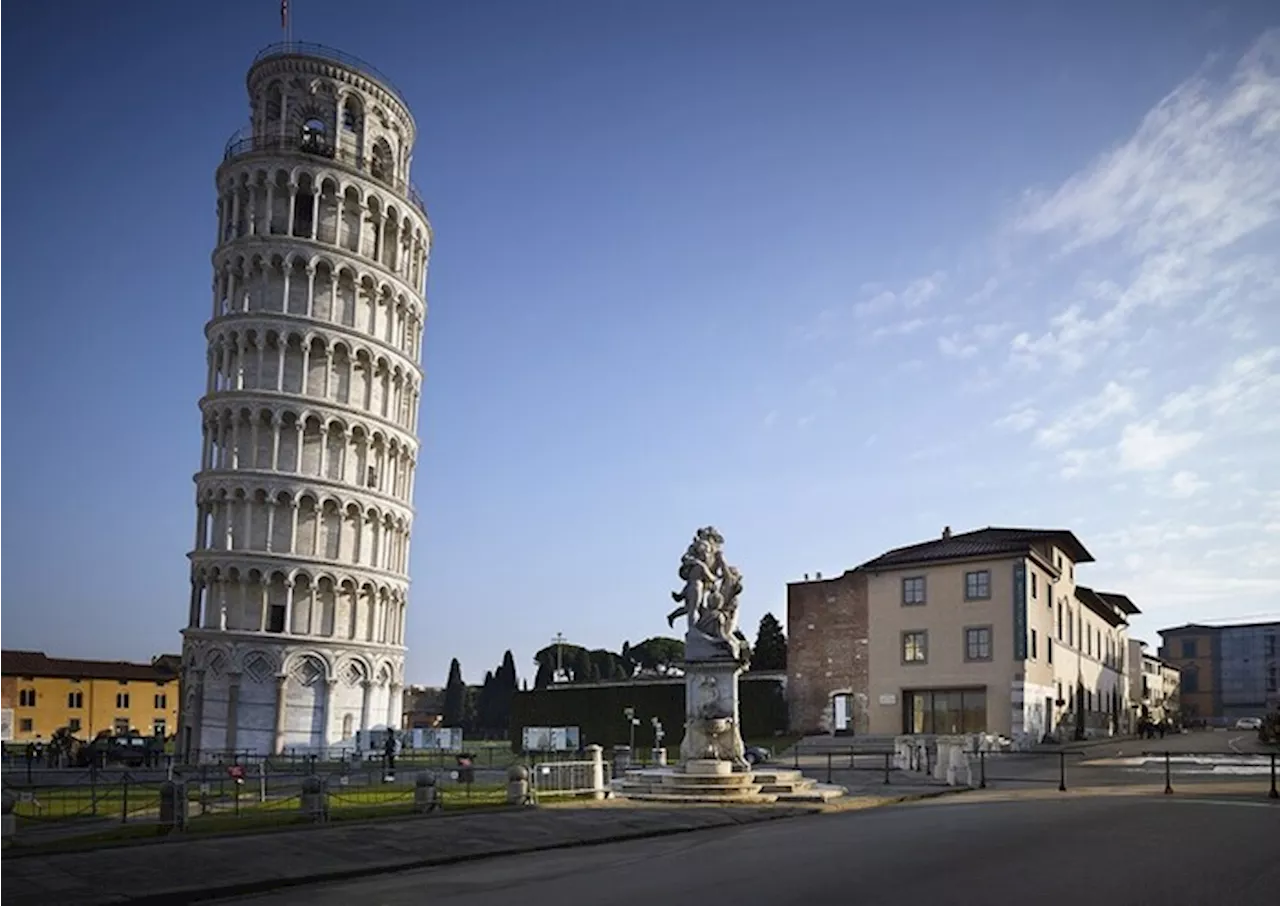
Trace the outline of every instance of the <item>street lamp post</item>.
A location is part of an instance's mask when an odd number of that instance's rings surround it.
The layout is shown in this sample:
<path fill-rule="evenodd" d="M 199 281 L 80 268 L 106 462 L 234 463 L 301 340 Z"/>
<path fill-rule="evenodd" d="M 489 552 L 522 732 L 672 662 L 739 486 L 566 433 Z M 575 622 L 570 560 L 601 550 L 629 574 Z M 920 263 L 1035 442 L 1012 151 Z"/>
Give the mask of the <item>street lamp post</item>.
<path fill-rule="evenodd" d="M 635 727 L 639 722 L 635 716 L 635 708 L 629 706 L 624 709 L 624 716 L 628 722 L 629 732 L 629 750 L 634 758 Z"/>

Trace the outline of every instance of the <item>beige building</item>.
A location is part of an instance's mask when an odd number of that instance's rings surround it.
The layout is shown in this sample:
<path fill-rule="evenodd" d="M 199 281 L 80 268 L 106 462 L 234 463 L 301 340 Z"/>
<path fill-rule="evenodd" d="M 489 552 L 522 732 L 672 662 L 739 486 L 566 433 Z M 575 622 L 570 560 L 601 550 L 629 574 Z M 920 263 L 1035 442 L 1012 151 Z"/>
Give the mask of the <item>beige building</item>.
<path fill-rule="evenodd" d="M 1135 732 L 1141 721 L 1179 723 L 1181 718 L 1180 687 L 1180 673 L 1178 668 L 1147 650 L 1147 642 L 1132 639 L 1129 644 L 1132 669 L 1129 675 L 1130 697 L 1130 726 Z"/>
<path fill-rule="evenodd" d="M 1008 735 L 1020 742 L 1037 741 L 1047 734 L 1095 735 L 1116 730 L 1126 707 L 1127 618 L 1138 610 L 1125 596 L 1098 592 L 1076 584 L 1076 567 L 1095 559 L 1070 530 L 991 528 L 953 535 L 948 527 L 938 539 L 890 551 L 858 567 L 867 577 L 869 679 L 868 688 L 869 730 L 872 734 L 986 732 Z"/>

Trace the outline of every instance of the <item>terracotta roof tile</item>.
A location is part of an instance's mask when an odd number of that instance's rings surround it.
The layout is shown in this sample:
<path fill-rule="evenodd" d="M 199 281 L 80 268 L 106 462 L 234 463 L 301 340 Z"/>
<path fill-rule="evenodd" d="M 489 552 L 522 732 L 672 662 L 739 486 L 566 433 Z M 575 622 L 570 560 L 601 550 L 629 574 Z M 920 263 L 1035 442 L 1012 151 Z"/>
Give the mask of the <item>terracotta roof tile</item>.
<path fill-rule="evenodd" d="M 51 658 L 38 651 L 16 650 L 2 650 L 0 654 L 0 673 L 6 676 L 55 677 L 155 681 L 173 680 L 178 674 L 167 662 L 152 664 L 56 658 Z"/>
<path fill-rule="evenodd" d="M 871 570 L 894 568 L 947 560 L 1028 553 L 1034 543 L 1050 541 L 1063 548 L 1078 563 L 1093 562 L 1094 558 L 1070 530 L 986 527 L 982 529 L 941 538 L 889 551 L 863 564 L 860 568 Z"/>

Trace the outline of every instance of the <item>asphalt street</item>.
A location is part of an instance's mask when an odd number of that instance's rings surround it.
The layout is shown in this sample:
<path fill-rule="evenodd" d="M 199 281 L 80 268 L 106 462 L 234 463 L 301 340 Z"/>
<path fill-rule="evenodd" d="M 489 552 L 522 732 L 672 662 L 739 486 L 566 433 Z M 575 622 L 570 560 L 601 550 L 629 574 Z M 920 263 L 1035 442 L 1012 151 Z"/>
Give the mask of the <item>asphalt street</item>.
<path fill-rule="evenodd" d="M 614 906 L 651 906 L 656 902 L 730 902 L 738 906 L 790 904 L 964 904 L 1016 897 L 1051 906 L 1089 901 L 1090 906 L 1218 906 L 1274 906 L 1280 883 L 1280 806 L 1261 799 L 1189 797 L 1069 796 L 975 802 L 959 796 L 858 813 L 808 817 L 741 828 L 489 860 L 330 885 L 300 887 L 238 901 L 263 906 L 279 904 L 451 904 L 455 906 L 604 901 Z"/>

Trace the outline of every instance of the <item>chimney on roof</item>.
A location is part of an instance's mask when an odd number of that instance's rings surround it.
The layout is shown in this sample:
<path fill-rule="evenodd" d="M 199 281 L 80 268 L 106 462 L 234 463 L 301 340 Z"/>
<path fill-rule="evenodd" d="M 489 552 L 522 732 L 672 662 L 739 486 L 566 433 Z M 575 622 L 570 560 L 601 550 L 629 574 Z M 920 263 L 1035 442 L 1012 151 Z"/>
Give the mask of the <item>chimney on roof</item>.
<path fill-rule="evenodd" d="M 817 572 L 815 575 L 817 580 L 821 580 L 822 576 L 821 572 Z"/>
<path fill-rule="evenodd" d="M 950 539 L 952 535 L 952 531 L 950 526 L 945 526 L 942 532 L 942 540 L 946 540 Z"/>
<path fill-rule="evenodd" d="M 805 573 L 803 577 L 804 581 L 809 581 L 809 574 Z"/>

